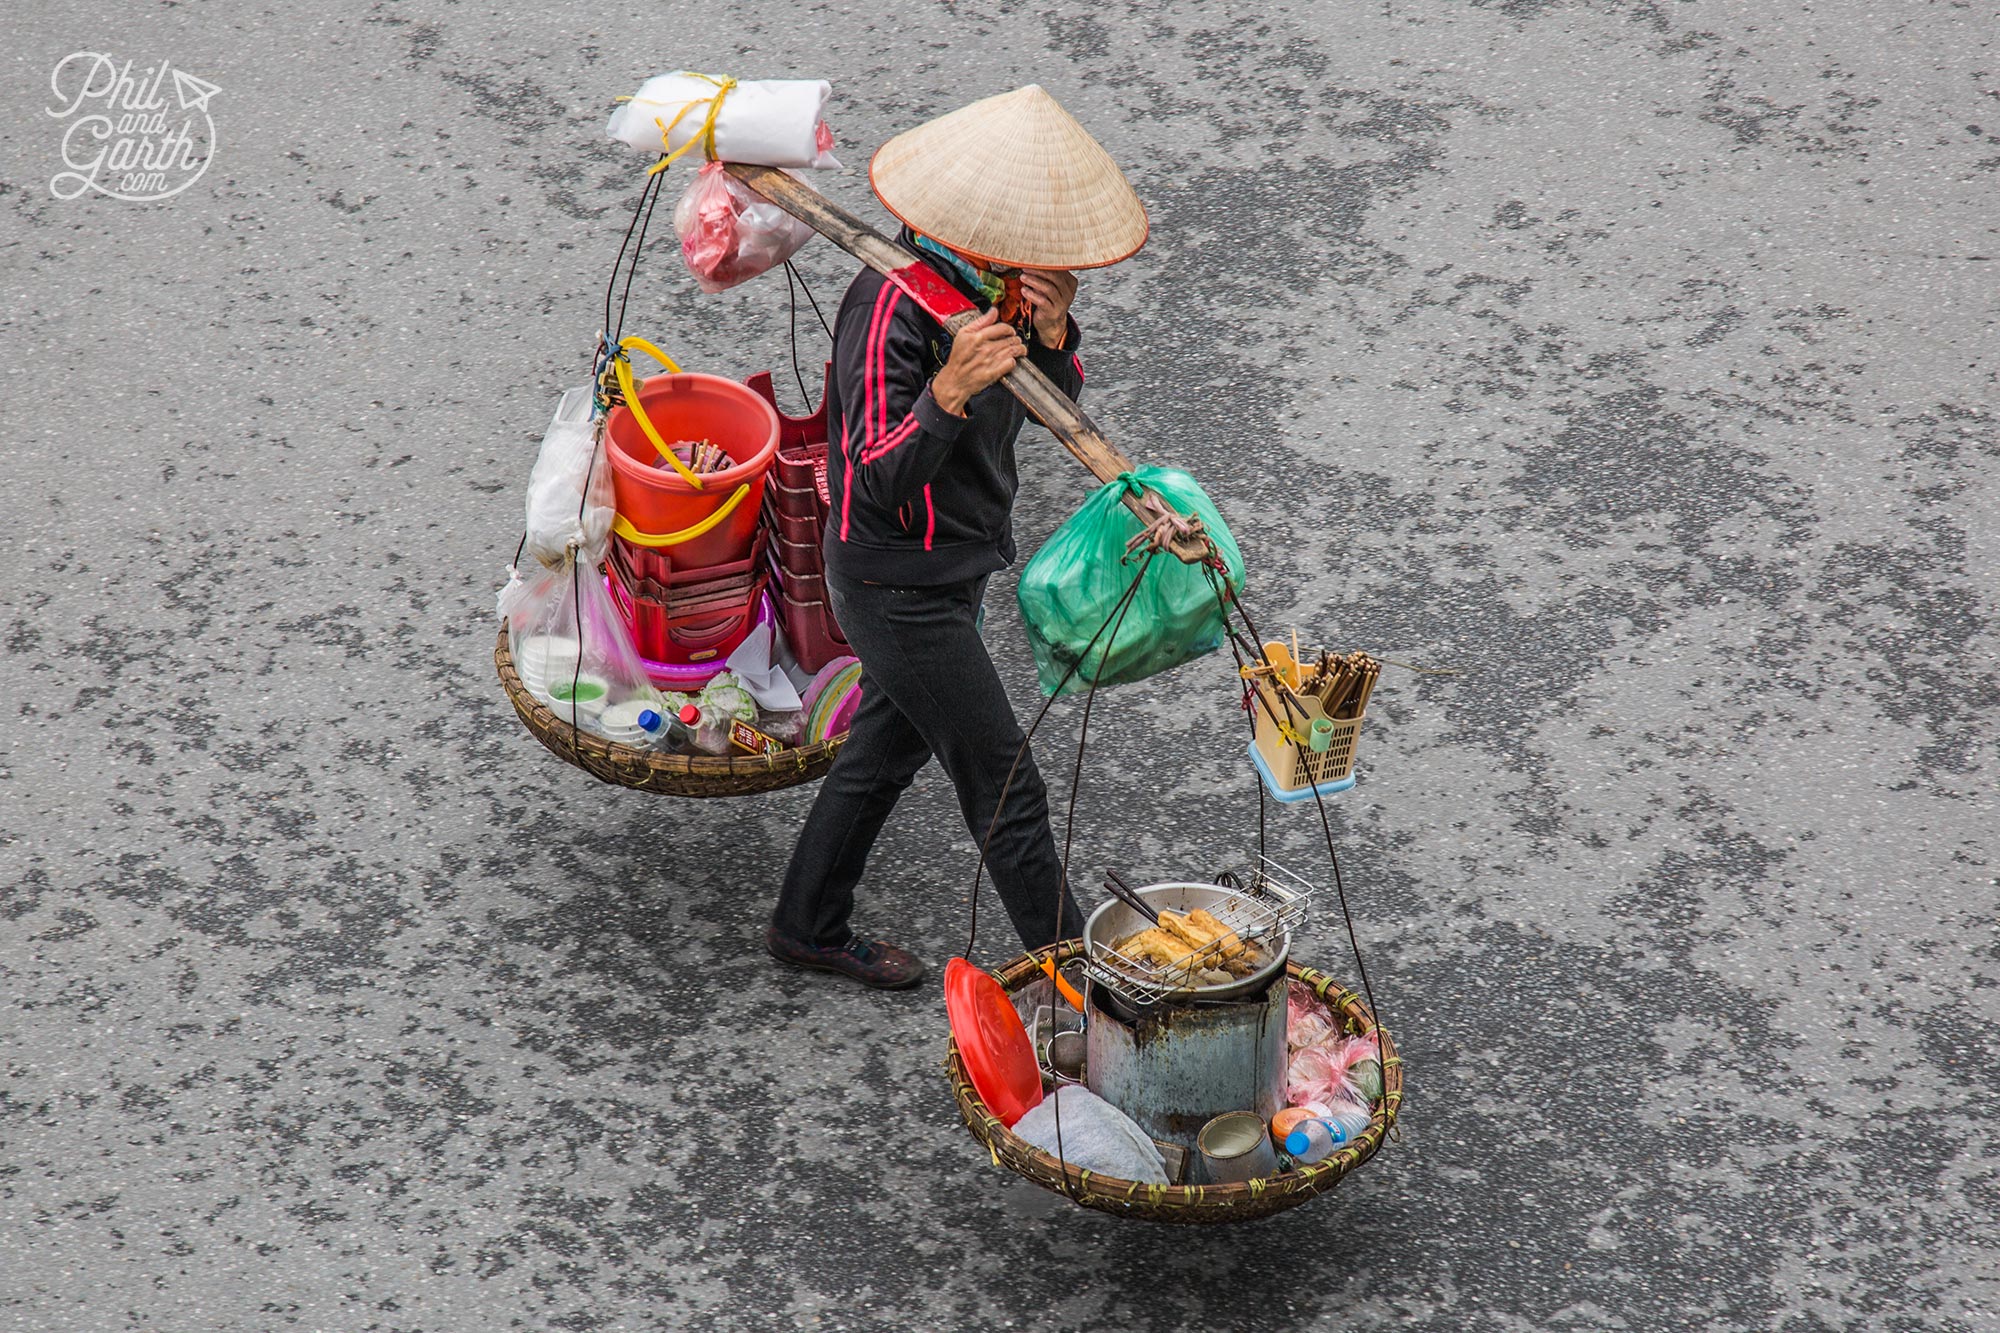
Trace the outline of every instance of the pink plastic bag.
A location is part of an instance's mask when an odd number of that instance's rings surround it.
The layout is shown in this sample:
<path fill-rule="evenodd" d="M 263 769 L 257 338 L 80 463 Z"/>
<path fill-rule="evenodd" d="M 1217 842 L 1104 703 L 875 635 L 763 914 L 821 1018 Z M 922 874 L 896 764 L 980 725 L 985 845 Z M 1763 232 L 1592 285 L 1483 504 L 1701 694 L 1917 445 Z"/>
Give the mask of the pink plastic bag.
<path fill-rule="evenodd" d="M 704 163 L 675 208 L 674 223 L 686 265 L 704 292 L 717 293 L 767 271 L 789 258 L 814 234 L 812 229 L 730 176 L 719 161 Z"/>

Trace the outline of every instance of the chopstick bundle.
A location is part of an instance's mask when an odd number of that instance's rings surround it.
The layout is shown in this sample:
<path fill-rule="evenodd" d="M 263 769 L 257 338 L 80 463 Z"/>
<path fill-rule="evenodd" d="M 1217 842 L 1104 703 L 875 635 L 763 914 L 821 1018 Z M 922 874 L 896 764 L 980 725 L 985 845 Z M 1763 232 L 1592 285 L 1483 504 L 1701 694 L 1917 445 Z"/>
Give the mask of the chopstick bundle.
<path fill-rule="evenodd" d="M 1326 718 L 1350 720 L 1363 714 L 1380 673 L 1381 664 L 1364 652 L 1356 651 L 1343 656 L 1321 651 L 1313 661 L 1263 661 L 1243 669 L 1241 675 L 1250 680 L 1264 679 L 1302 704 L 1306 699 L 1316 701 Z"/>
<path fill-rule="evenodd" d="M 1352 719 L 1362 715 L 1380 672 L 1380 664 L 1363 652 L 1357 651 L 1332 660 L 1331 669 L 1319 693 L 1322 708 L 1329 718 Z"/>
<path fill-rule="evenodd" d="M 1318 648 L 1302 654 L 1295 642 L 1266 641 L 1253 661 L 1239 668 L 1246 685 L 1246 704 L 1251 710 L 1253 757 L 1264 786 L 1281 800 L 1297 800 L 1301 788 L 1338 792 L 1353 784 L 1355 742 L 1383 664 L 1362 650 L 1339 655 Z"/>

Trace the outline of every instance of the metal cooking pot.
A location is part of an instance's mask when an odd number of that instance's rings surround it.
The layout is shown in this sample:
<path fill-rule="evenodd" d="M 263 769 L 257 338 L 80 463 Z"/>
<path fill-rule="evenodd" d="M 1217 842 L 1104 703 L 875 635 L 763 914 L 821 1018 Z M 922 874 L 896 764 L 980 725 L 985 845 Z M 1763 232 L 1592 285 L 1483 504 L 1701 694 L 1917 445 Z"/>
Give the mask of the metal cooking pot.
<path fill-rule="evenodd" d="M 1210 883 L 1175 882 L 1145 886 L 1135 891 L 1157 910 L 1170 910 L 1183 914 L 1202 908 L 1241 932 L 1247 923 L 1275 921 L 1274 913 L 1246 893 Z M 1279 924 L 1271 932 L 1253 940 L 1265 957 L 1264 965 L 1248 976 L 1219 985 L 1196 985 L 1178 988 L 1165 998 L 1172 1002 L 1223 1000 L 1260 995 L 1286 966 L 1290 939 L 1289 930 Z M 1086 955 L 1100 973 L 1115 977 L 1123 974 L 1116 964 L 1102 961 L 1116 941 L 1151 925 L 1136 909 L 1114 898 L 1097 907 L 1086 923 L 1083 935 Z"/>

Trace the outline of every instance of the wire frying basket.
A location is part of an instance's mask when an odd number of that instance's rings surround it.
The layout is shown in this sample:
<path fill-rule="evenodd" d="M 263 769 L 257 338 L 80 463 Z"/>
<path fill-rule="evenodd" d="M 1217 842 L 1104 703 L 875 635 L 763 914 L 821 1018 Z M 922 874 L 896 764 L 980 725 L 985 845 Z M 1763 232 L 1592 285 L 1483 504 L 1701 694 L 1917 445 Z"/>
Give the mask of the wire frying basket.
<path fill-rule="evenodd" d="M 1282 971 L 1291 940 L 1306 923 L 1318 886 L 1261 854 L 1249 872 L 1219 874 L 1211 886 L 1216 894 L 1205 908 L 1229 933 L 1166 965 L 1119 949 L 1113 939 L 1088 938 L 1084 964 L 1086 975 L 1131 1006 L 1149 1007 L 1175 996 L 1184 999 L 1223 998 Z M 1240 945 L 1254 945 L 1266 955 L 1264 964 L 1248 983 L 1226 974 L 1225 964 Z M 1220 982 L 1211 978 L 1221 972 L 1226 979 Z"/>

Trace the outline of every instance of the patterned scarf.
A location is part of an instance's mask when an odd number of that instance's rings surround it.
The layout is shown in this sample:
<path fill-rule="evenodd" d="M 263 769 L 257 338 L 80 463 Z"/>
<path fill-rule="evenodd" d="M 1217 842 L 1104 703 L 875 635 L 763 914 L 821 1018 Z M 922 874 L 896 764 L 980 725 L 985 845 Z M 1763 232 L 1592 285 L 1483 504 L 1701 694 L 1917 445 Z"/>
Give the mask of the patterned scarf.
<path fill-rule="evenodd" d="M 982 294 L 988 304 L 998 307 L 1003 320 L 1020 328 L 1028 324 L 1032 316 L 1032 309 L 1022 296 L 1018 273 L 1004 276 L 979 268 L 941 244 L 924 235 L 911 231 L 917 246 L 928 254 L 941 258 L 968 286 Z"/>

